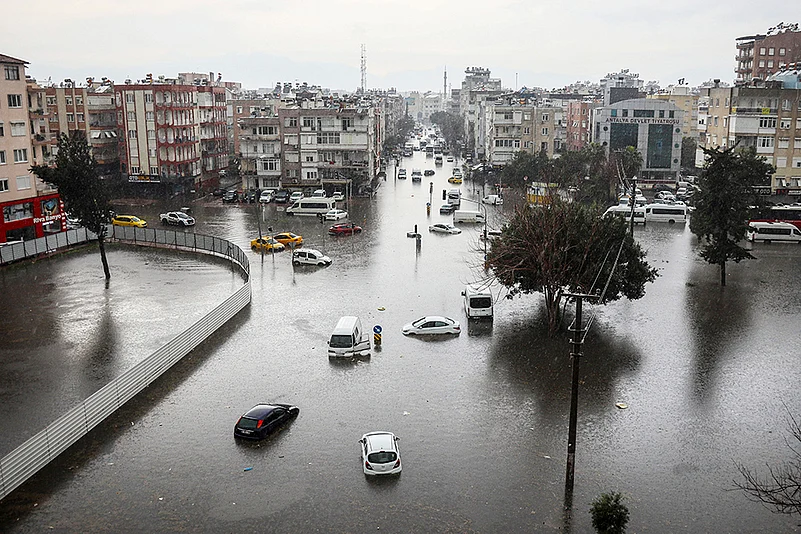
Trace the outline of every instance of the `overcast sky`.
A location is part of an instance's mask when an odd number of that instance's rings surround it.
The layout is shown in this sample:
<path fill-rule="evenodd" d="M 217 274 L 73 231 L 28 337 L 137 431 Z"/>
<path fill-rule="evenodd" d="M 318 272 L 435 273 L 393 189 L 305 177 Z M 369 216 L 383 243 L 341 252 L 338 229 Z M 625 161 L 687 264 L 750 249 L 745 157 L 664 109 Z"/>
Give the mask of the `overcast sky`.
<path fill-rule="evenodd" d="M 200 0 L 34 0 L 5 4 L 0 22 L 0 53 L 29 61 L 28 73 L 41 81 L 108 77 L 116 81 L 144 78 L 146 74 L 174 76 L 179 72 L 220 72 L 225 80 L 242 82 L 245 88 L 272 87 L 278 81 L 307 82 L 334 89 L 355 90 L 360 84 L 360 46 L 366 45 L 368 88 L 442 91 L 444 68 L 448 68 L 448 85 L 459 88 L 467 66 L 484 66 L 508 88 L 531 87 L 559 88 L 578 80 L 598 81 L 603 75 L 627 68 L 645 81 L 656 80 L 664 87 L 684 77 L 692 86 L 715 77 L 730 83 L 734 77 L 736 37 L 761 33 L 780 22 L 801 22 L 801 7 L 789 0 L 732 0 L 647 2 L 632 0 L 545 2 L 541 0 L 371 0 L 230 0 L 222 1 Z"/>

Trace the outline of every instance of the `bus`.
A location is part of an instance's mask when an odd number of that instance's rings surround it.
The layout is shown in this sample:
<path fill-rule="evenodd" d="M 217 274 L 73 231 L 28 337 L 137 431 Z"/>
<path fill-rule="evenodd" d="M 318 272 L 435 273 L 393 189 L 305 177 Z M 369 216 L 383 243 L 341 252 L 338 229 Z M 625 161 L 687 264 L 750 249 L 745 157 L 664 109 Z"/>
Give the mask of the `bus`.
<path fill-rule="evenodd" d="M 791 223 L 799 229 L 801 229 L 801 204 L 796 203 L 791 205 L 771 206 L 767 206 L 763 208 L 753 208 L 753 214 L 750 222 L 784 222 Z"/>
<path fill-rule="evenodd" d="M 336 201 L 332 198 L 315 198 L 303 198 L 295 202 L 293 205 L 286 208 L 286 215 L 315 215 L 324 214 L 336 207 Z"/>
<path fill-rule="evenodd" d="M 762 241 L 766 243 L 777 242 L 782 242 L 801 243 L 801 231 L 795 225 L 785 222 L 751 222 L 748 227 L 747 240 L 753 242 L 758 241 Z"/>
<path fill-rule="evenodd" d="M 628 205 L 619 204 L 619 205 L 609 207 L 603 214 L 604 217 L 619 217 L 627 222 L 631 222 L 632 207 Z M 646 225 L 646 208 L 635 205 L 634 212 L 634 223 Z"/>

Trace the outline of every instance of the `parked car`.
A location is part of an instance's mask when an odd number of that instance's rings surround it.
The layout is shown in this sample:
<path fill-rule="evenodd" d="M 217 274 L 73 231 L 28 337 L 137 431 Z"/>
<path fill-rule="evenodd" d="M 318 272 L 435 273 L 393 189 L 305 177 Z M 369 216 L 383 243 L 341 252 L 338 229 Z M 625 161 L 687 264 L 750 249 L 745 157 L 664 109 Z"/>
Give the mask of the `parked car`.
<path fill-rule="evenodd" d="M 481 200 L 485 204 L 496 205 L 503 204 L 503 199 L 501 196 L 497 195 L 487 195 Z"/>
<path fill-rule="evenodd" d="M 332 209 L 325 214 L 325 220 L 334 221 L 347 218 L 348 216 L 348 212 L 344 210 L 338 209 Z"/>
<path fill-rule="evenodd" d="M 453 162 L 454 160 L 453 156 L 449 156 L 446 158 L 447 162 Z"/>
<path fill-rule="evenodd" d="M 341 201 L 345 200 L 345 195 L 339 190 L 335 190 L 333 193 L 332 198 L 336 201 Z"/>
<path fill-rule="evenodd" d="M 398 170 L 397 174 L 397 178 L 400 179 L 406 179 L 407 175 L 406 174 L 406 169 L 402 168 Z"/>
<path fill-rule="evenodd" d="M 166 224 L 182 226 L 190 226 L 195 225 L 195 219 L 182 211 L 173 211 L 160 214 L 160 220 L 162 224 Z"/>
<path fill-rule="evenodd" d="M 455 184 L 462 184 L 463 181 L 461 177 L 457 176 L 453 176 L 448 179 L 449 184 L 450 183 Z"/>
<path fill-rule="evenodd" d="M 238 196 L 236 191 L 235 191 L 230 190 L 225 192 L 222 196 L 222 202 L 225 203 L 234 203 L 238 201 Z"/>
<path fill-rule="evenodd" d="M 147 223 L 146 221 L 135 216 L 129 215 L 117 215 L 112 218 L 112 225 L 143 228 L 147 227 Z"/>
<path fill-rule="evenodd" d="M 290 195 L 289 191 L 285 190 L 278 190 L 274 197 L 274 202 L 278 204 L 285 204 L 289 201 Z"/>
<path fill-rule="evenodd" d="M 302 236 L 289 232 L 284 232 L 273 235 L 273 239 L 286 246 L 295 246 L 293 247 L 298 248 L 303 244 L 303 240 Z"/>
<path fill-rule="evenodd" d="M 312 193 L 311 197 L 314 198 L 325 198 L 327 197 L 326 192 L 324 189 L 317 189 Z"/>
<path fill-rule="evenodd" d="M 673 202 L 677 199 L 672 193 L 664 191 L 658 191 L 655 196 L 655 200 L 665 202 Z"/>
<path fill-rule="evenodd" d="M 270 404 L 258 404 L 241 416 L 235 425 L 234 432 L 234 436 L 238 438 L 255 439 L 263 439 L 275 431 L 288 422 L 296 418 L 299 413 L 299 408 L 293 405 L 280 403 L 274 403 Z"/>
<path fill-rule="evenodd" d="M 425 316 L 403 326 L 401 331 L 405 335 L 432 335 L 451 334 L 460 335 L 460 323 L 448 317 L 442 316 Z"/>
<path fill-rule="evenodd" d="M 398 438 L 393 433 L 384 431 L 365 433 L 359 441 L 363 470 L 366 475 L 383 475 L 400 474 L 402 469 L 400 454 L 397 444 Z"/>
<path fill-rule="evenodd" d="M 362 228 L 359 226 L 352 223 L 340 223 L 330 227 L 328 233 L 332 235 L 350 235 L 362 232 Z"/>
<path fill-rule="evenodd" d="M 304 196 L 302 192 L 296 191 L 294 193 L 293 191 L 289 197 L 289 202 L 292 203 L 304 198 Z"/>
<path fill-rule="evenodd" d="M 308 265 L 327 266 L 331 264 L 332 262 L 331 258 L 325 255 L 321 252 L 315 249 L 301 248 L 293 252 L 293 263 L 295 266 L 304 264 Z"/>
<path fill-rule="evenodd" d="M 270 236 L 263 236 L 258 238 L 251 241 L 251 248 L 254 250 L 279 251 L 283 251 L 285 247 L 283 244 L 277 241 Z"/>
<path fill-rule="evenodd" d="M 432 232 L 451 234 L 460 234 L 461 230 L 452 225 L 443 223 L 437 223 L 429 226 L 429 231 Z"/>
<path fill-rule="evenodd" d="M 260 203 L 268 203 L 272 201 L 274 197 L 275 191 L 273 190 L 263 190 L 260 195 L 258 199 Z"/>
<path fill-rule="evenodd" d="M 224 188 L 218 187 L 219 188 L 215 188 L 212 192 L 212 196 L 216 197 L 220 197 L 223 196 L 226 191 Z"/>
<path fill-rule="evenodd" d="M 439 209 L 439 213 L 442 214 L 450 214 L 454 212 L 457 208 L 457 206 L 453 204 L 443 204 Z"/>
<path fill-rule="evenodd" d="M 424 172 L 424 176 L 431 176 L 435 175 L 435 171 L 432 169 L 425 169 Z"/>

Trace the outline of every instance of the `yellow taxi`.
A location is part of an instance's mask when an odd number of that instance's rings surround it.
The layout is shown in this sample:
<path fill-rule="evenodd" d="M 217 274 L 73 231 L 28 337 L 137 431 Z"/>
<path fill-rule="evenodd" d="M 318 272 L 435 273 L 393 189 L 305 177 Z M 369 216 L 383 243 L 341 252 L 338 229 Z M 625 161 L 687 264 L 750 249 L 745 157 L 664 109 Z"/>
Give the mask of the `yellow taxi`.
<path fill-rule="evenodd" d="M 112 225 L 119 226 L 125 226 L 143 228 L 147 227 L 147 223 L 146 221 L 135 216 L 129 215 L 117 215 L 112 218 Z"/>
<path fill-rule="evenodd" d="M 302 236 L 289 232 L 283 232 L 273 236 L 274 239 L 279 242 L 286 246 L 291 246 L 295 248 L 299 248 L 303 244 L 303 240 Z"/>
<path fill-rule="evenodd" d="M 452 177 L 448 179 L 448 182 L 454 184 L 462 184 L 463 181 L 461 177 L 456 176 L 452 176 Z"/>
<path fill-rule="evenodd" d="M 254 250 L 279 251 L 284 250 L 284 245 L 276 240 L 270 236 L 262 236 L 252 240 L 251 243 L 251 248 Z"/>

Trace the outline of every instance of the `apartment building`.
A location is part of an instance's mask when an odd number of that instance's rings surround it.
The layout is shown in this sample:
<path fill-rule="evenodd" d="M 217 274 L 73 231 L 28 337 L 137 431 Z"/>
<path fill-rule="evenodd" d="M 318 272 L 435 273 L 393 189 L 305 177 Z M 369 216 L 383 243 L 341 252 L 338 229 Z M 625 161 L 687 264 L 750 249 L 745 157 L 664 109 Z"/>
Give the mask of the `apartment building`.
<path fill-rule="evenodd" d="M 755 79 L 765 80 L 769 76 L 785 69 L 788 65 L 801 62 L 801 32 L 798 28 L 798 24 L 781 24 L 769 29 L 767 33 L 740 37 L 736 39 L 736 46 L 737 54 L 735 58 L 737 65 L 735 69 L 737 84 L 746 84 Z"/>
<path fill-rule="evenodd" d="M 282 186 L 296 190 L 320 187 L 329 184 L 344 185 L 353 182 L 369 184 L 379 171 L 380 141 L 377 130 L 378 109 L 367 100 L 359 99 L 349 101 L 344 99 L 339 101 L 317 100 L 299 100 L 298 105 L 278 109 L 281 143 Z"/>
<path fill-rule="evenodd" d="M 801 198 L 801 82 L 799 78 L 801 72 L 794 64 L 788 69 L 770 76 L 765 81 L 753 79 L 750 85 L 741 85 L 733 87 L 713 87 L 704 90 L 709 102 L 706 142 L 705 147 L 752 147 L 776 168 L 769 190 L 765 187 L 764 194 L 785 195 Z"/>
<path fill-rule="evenodd" d="M 610 105 L 599 107 L 593 115 L 593 141 L 605 147 L 607 153 L 614 153 L 630 146 L 635 147 L 642 156 L 643 162 L 639 177 L 645 186 L 660 182 L 675 182 L 680 169 L 683 111 L 669 102 L 656 99 L 639 98 L 616 102 Z"/>
<path fill-rule="evenodd" d="M 483 159 L 488 156 L 489 141 L 486 136 L 489 131 L 492 118 L 492 107 L 496 98 L 504 93 L 500 78 L 491 78 L 491 70 L 481 67 L 470 67 L 465 70 L 465 78 L 458 93 L 459 99 L 459 112 L 464 120 L 464 131 L 466 146 L 465 151 L 474 158 Z"/>
<path fill-rule="evenodd" d="M 527 99 L 516 94 L 499 97 L 491 106 L 490 119 L 488 125 L 486 154 L 488 154 L 487 159 L 493 166 L 504 166 L 513 160 L 515 153 L 520 151 L 535 154 L 543 151 L 551 158 L 561 147 L 560 127 L 564 124 L 561 107 L 537 105 L 537 98 Z"/>
<path fill-rule="evenodd" d="M 277 189 L 281 187 L 282 166 L 281 141 L 281 130 L 278 114 L 258 111 L 251 115 L 238 117 L 236 124 L 238 150 L 236 154 L 240 161 L 240 173 L 242 177 L 242 186 L 244 190 L 257 189 Z M 267 106 L 253 106 L 260 110 Z M 239 107 L 240 103 L 234 106 Z"/>
<path fill-rule="evenodd" d="M 40 135 L 39 121 L 44 118 L 44 109 L 39 107 L 39 97 L 44 95 L 37 89 L 29 95 L 25 72 L 27 62 L 10 56 L 0 54 L 0 207 L 3 215 L 0 221 L 0 243 L 31 239 L 64 230 L 63 206 L 56 191 L 36 178 L 28 169 L 34 162 L 33 136 Z M 44 142 L 44 138 L 36 146 L 40 155 Z"/>
<path fill-rule="evenodd" d="M 201 167 L 200 186 L 209 189 L 218 185 L 220 174 L 227 172 L 229 161 L 227 121 L 226 87 L 217 85 L 198 85 L 197 89 L 198 93 L 198 116 L 199 120 L 198 137 L 200 142 L 201 160 Z"/>
<path fill-rule="evenodd" d="M 85 102 L 89 128 L 89 141 L 93 156 L 97 163 L 97 173 L 104 178 L 118 177 L 120 173 L 119 140 L 117 128 L 116 111 L 114 88 L 111 81 L 105 78 L 97 84 L 90 77 L 87 81 L 87 89 Z"/>
<path fill-rule="evenodd" d="M 572 100 L 567 104 L 566 135 L 566 149 L 569 151 L 576 151 L 580 150 L 589 144 L 591 136 L 591 111 L 599 106 L 591 101 L 585 100 Z"/>

